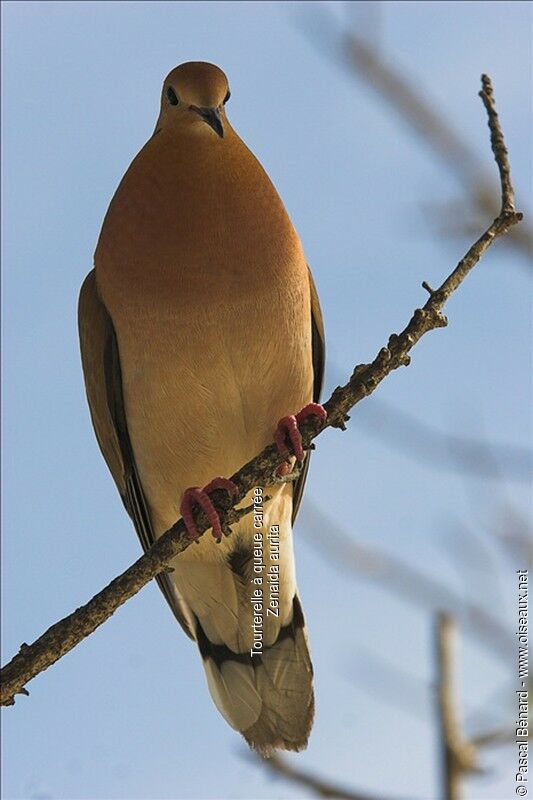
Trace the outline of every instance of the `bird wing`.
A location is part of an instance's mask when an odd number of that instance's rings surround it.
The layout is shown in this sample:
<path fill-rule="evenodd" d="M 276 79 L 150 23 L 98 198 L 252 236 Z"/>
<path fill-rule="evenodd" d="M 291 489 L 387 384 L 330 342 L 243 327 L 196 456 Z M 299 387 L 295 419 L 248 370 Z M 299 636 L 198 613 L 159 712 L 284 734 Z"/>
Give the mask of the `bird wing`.
<path fill-rule="evenodd" d="M 316 287 L 309 266 L 308 273 L 310 287 L 311 303 L 312 347 L 312 355 L 314 379 L 313 384 L 313 401 L 318 403 L 323 385 L 325 358 L 325 339 L 323 319 Z M 299 510 L 310 462 L 310 452 L 308 452 L 300 475 L 294 486 L 292 519 L 293 525 Z"/>
<path fill-rule="evenodd" d="M 122 389 L 121 371 L 117 341 L 112 321 L 98 294 L 94 269 L 87 275 L 80 292 L 78 314 L 80 344 L 86 392 L 93 425 L 101 451 L 114 479 L 125 507 L 132 520 L 144 551 L 148 550 L 155 540 L 150 515 L 136 466 L 127 426 Z M 184 607 L 173 583 L 165 573 L 155 577 L 176 618 L 190 637 L 194 639 Z"/>

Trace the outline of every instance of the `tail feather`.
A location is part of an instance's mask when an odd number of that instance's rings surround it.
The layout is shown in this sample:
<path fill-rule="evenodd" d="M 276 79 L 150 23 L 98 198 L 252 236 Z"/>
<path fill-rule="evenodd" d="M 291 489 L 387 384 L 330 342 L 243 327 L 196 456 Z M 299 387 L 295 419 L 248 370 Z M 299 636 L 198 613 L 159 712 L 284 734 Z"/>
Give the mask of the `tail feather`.
<path fill-rule="evenodd" d="M 254 723 L 260 714 L 261 706 L 261 701 L 255 687 L 252 665 L 249 666 L 228 661 L 218 667 L 210 657 L 204 661 L 204 667 L 211 696 L 220 712 L 229 724 L 238 731 L 245 729 Z"/>
<path fill-rule="evenodd" d="M 281 629 L 275 643 L 263 649 L 262 654 L 235 653 L 223 645 L 212 644 L 205 634 L 201 625 L 197 621 L 197 639 L 211 695 L 220 712 L 232 727 L 242 733 L 249 745 L 268 758 L 275 749 L 300 750 L 306 747 L 314 716 L 313 672 L 308 649 L 304 618 L 299 599 L 295 594 L 293 601 L 293 612 L 291 621 Z"/>

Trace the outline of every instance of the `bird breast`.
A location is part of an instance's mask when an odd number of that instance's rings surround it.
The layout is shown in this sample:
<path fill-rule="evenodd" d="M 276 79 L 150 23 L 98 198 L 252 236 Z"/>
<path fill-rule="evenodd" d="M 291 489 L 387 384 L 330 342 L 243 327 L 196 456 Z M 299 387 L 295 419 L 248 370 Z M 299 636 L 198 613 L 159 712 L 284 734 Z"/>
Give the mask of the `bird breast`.
<path fill-rule="evenodd" d="M 216 475 L 228 476 L 267 444 L 280 417 L 296 411 L 312 398 L 310 297 L 307 269 L 299 239 L 271 182 L 248 149 L 235 134 L 212 142 L 201 136 L 193 147 L 167 140 L 162 133 L 150 140 L 133 162 L 115 194 L 106 217 L 95 256 L 97 284 L 116 330 L 121 362 L 124 397 L 129 430 L 144 490 L 153 509 L 157 509 L 159 529 L 174 521 L 181 492 L 189 485 L 203 485 Z"/>

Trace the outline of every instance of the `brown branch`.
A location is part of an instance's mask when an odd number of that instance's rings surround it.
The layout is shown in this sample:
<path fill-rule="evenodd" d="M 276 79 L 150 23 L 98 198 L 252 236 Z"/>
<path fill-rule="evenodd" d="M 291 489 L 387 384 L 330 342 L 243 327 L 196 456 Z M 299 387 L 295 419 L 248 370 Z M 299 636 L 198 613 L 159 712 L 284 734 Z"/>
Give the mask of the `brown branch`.
<path fill-rule="evenodd" d="M 54 625 L 30 646 L 23 644 L 19 652 L 1 671 L 2 685 L 0 699 L 1 705 L 12 705 L 16 693 L 26 693 L 25 684 L 60 658 L 91 633 L 149 581 L 167 569 L 171 561 L 191 544 L 183 522 L 179 520 L 136 562 L 85 605 Z M 336 389 L 324 406 L 328 416 L 325 424 L 314 418 L 307 419 L 301 426 L 304 447 L 309 448 L 313 439 L 327 426 L 344 429 L 348 411 L 358 402 L 373 392 L 379 383 L 393 370 L 409 363 L 409 352 L 425 333 L 448 323 L 442 313 L 443 306 L 491 244 L 521 219 L 522 215 L 514 211 L 510 181 L 502 181 L 502 209 L 500 214 L 471 248 L 436 292 L 425 285 L 430 295 L 422 309 L 417 309 L 406 327 L 399 335 L 391 334 L 387 347 L 382 348 L 372 363 L 357 366 L 347 384 Z M 213 494 L 214 505 L 219 510 L 226 535 L 230 533 L 229 526 L 252 509 L 234 509 L 254 486 L 268 486 L 272 481 L 272 474 L 283 460 L 272 443 L 231 477 L 238 490 L 232 505 L 222 489 Z M 499 131 L 499 122 L 494 109 L 489 78 L 484 77 L 482 96 L 492 129 Z M 508 175 L 509 169 L 505 148 L 499 145 L 499 139 L 492 134 L 493 150 L 502 175 Z M 195 514 L 199 532 L 204 533 L 210 525 L 202 512 Z"/>
<path fill-rule="evenodd" d="M 508 159 L 508 154 L 495 105 L 492 83 L 488 75 L 482 75 L 482 89 L 478 94 L 482 99 L 486 109 L 488 117 L 488 124 L 491 135 L 491 145 L 496 162 L 499 170 L 502 195 L 502 204 L 501 213 L 515 213 L 515 203 L 514 192 L 511 179 L 510 166 Z"/>
<path fill-rule="evenodd" d="M 444 800 L 459 800 L 461 779 L 465 773 L 477 771 L 477 753 L 474 745 L 463 736 L 458 718 L 456 698 L 456 686 L 454 672 L 454 657 L 455 623 L 450 615 L 442 613 L 437 617 L 436 632 L 437 691 L 437 710 L 441 743 L 443 788 L 442 796 Z"/>

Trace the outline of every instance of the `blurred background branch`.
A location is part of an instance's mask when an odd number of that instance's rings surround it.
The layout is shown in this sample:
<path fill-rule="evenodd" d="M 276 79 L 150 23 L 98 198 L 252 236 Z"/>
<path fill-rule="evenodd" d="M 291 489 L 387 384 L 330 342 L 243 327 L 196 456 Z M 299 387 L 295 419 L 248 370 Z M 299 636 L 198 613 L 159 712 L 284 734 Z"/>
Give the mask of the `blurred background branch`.
<path fill-rule="evenodd" d="M 327 798 L 335 798 L 339 800 L 390 800 L 382 795 L 363 793 L 353 789 L 349 789 L 322 779 L 307 771 L 292 765 L 283 757 L 277 755 L 267 760 L 261 759 L 261 763 L 265 765 L 268 770 L 310 790 L 315 796 Z"/>
<path fill-rule="evenodd" d="M 330 514 L 326 513 L 310 499 L 302 509 L 306 539 L 322 551 L 324 544 L 324 537 L 327 536 L 328 547 L 324 549 L 323 555 L 334 562 L 345 571 L 353 572 L 357 577 L 379 582 L 386 591 L 398 596 L 418 608 L 422 606 L 432 613 L 444 608 L 457 617 L 490 653 L 507 663 L 509 649 L 515 645 L 515 637 L 499 619 L 484 606 L 459 595 L 443 583 L 375 546 L 364 543 L 347 533 Z"/>
<path fill-rule="evenodd" d="M 453 432 L 445 432 L 380 398 L 375 398 L 353 422 L 364 433 L 405 454 L 411 458 L 424 463 L 436 470 L 463 473 L 501 482 L 502 476 L 507 480 L 530 484 L 533 473 L 533 453 L 530 447 L 485 441 L 481 438 L 460 436 Z M 340 371 L 333 365 L 333 381 Z"/>
<path fill-rule="evenodd" d="M 441 748 L 441 766 L 443 791 L 442 796 L 443 800 L 460 800 L 462 777 L 469 772 L 478 771 L 476 750 L 473 744 L 467 740 L 461 728 L 457 684 L 455 673 L 456 667 L 455 660 L 456 628 L 452 616 L 442 612 L 437 615 L 435 629 L 437 685 L 437 716 Z"/>
<path fill-rule="evenodd" d="M 430 101 L 419 84 L 407 76 L 398 62 L 393 62 L 379 45 L 380 13 L 381 2 L 344 3 L 345 14 L 343 22 L 324 4 L 314 3 L 298 10 L 295 16 L 296 23 L 308 40 L 348 74 L 361 81 L 377 96 L 430 152 L 450 171 L 464 190 L 465 197 L 446 207 L 429 202 L 424 203 L 426 210 L 433 209 L 438 228 L 448 235 L 457 234 L 469 236 L 480 227 L 485 219 L 498 214 L 497 183 L 483 166 L 475 151 L 467 145 L 457 127 L 438 107 L 437 103 Z M 518 226 L 508 235 L 507 244 L 523 257 L 515 262 L 531 271 L 533 251 L 533 234 L 527 226 Z"/>

